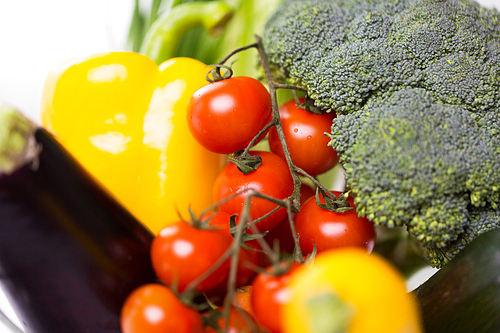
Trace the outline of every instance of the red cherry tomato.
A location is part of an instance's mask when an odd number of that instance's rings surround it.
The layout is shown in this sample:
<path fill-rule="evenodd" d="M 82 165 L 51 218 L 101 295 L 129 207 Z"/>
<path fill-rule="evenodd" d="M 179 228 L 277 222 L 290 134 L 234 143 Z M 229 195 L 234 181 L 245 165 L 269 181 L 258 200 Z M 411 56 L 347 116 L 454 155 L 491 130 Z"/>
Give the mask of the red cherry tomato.
<path fill-rule="evenodd" d="M 267 267 L 266 271 L 258 274 L 252 283 L 251 303 L 254 316 L 257 322 L 269 329 L 273 333 L 277 333 L 281 332 L 280 327 L 281 306 L 290 300 L 290 296 L 288 288 L 289 283 L 295 270 L 303 265 L 294 261 L 285 273 L 278 275 L 273 274 L 274 266 Z M 280 265 L 284 267 L 285 263 Z"/>
<path fill-rule="evenodd" d="M 204 273 L 210 269 L 232 244 L 232 238 L 222 230 L 198 229 L 184 222 L 180 221 L 169 225 L 160 231 L 158 235 L 154 238 L 151 248 L 152 265 L 158 277 L 169 286 L 176 286 L 179 292 L 184 291 L 187 286 Z M 204 280 L 196 286 L 195 290 L 202 292 L 207 291 L 215 287 L 225 279 L 229 271 L 229 261 L 227 260 L 221 265 Z"/>
<path fill-rule="evenodd" d="M 335 113 L 314 114 L 299 107 L 293 99 L 280 106 L 279 112 L 286 142 L 292 159 L 295 165 L 301 168 L 309 174 L 313 176 L 326 172 L 335 166 L 339 160 L 337 154 L 328 144 L 330 140 L 324 133 L 330 133 L 333 119 L 336 117 Z M 275 128 L 270 129 L 268 141 L 272 152 L 284 157 L 283 151 Z M 305 98 L 299 100 L 302 104 Z"/>
<path fill-rule="evenodd" d="M 147 284 L 136 289 L 127 297 L 121 311 L 120 322 L 122 333 L 141 333 L 145 332 L 152 333 L 176 332 L 181 333 L 199 333 L 203 332 L 203 325 L 201 315 L 195 310 L 183 304 L 169 288 L 159 284 Z"/>
<path fill-rule="evenodd" d="M 227 154 L 245 149 L 250 142 L 271 119 L 272 113 L 270 94 L 261 82 L 250 77 L 241 76 L 211 83 L 201 88 L 194 93 L 188 102 L 187 111 L 188 126 L 194 138 L 203 146 L 210 151 L 223 154 Z"/>
<path fill-rule="evenodd" d="M 213 201 L 218 202 L 227 197 L 240 192 L 246 191 L 237 196 L 223 203 L 219 206 L 219 210 L 232 214 L 240 214 L 244 205 L 245 200 L 251 192 L 246 190 L 250 188 L 277 199 L 284 199 L 290 196 L 293 192 L 294 184 L 289 170 L 286 161 L 277 155 L 270 152 L 258 151 L 252 151 L 250 155 L 259 155 L 262 159 L 261 165 L 254 171 L 245 175 L 238 169 L 234 163 L 228 163 L 217 177 L 214 184 L 213 191 Z M 278 206 L 266 199 L 253 197 L 251 200 L 249 214 L 255 220 L 269 213 Z M 285 217 L 287 213 L 286 209 L 282 207 L 274 213 L 255 224 L 259 231 L 262 232 L 269 230 L 277 226 Z"/>
<path fill-rule="evenodd" d="M 373 223 L 364 217 L 359 217 L 356 211 L 352 210 L 341 213 L 336 213 L 319 207 L 316 203 L 316 198 L 311 196 L 304 204 L 294 218 L 296 232 L 300 236 L 299 240 L 302 252 L 305 255 L 312 253 L 315 242 L 318 253 L 328 249 L 344 247 L 357 247 L 364 248 L 369 254 L 373 249 L 376 237 L 376 231 Z M 354 207 L 352 198 L 348 198 L 348 202 Z M 337 196 L 342 192 L 331 192 Z M 324 203 L 323 197 L 320 202 Z"/>

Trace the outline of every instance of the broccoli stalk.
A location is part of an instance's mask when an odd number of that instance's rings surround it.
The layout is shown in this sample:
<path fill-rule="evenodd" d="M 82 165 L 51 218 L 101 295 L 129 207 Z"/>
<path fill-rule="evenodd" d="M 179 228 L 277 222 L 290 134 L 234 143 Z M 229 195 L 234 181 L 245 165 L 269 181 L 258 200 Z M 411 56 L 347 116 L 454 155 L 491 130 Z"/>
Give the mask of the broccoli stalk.
<path fill-rule="evenodd" d="M 493 9 L 486 9 L 469 0 L 401 0 L 397 1 L 375 0 L 368 1 L 356 0 L 288 0 L 267 23 L 263 38 L 263 44 L 276 78 L 283 82 L 304 87 L 318 107 L 338 113 L 332 125 L 331 145 L 338 153 L 345 170 L 346 182 L 355 194 L 359 214 L 368 217 L 378 225 L 389 227 L 403 226 L 426 247 L 431 265 L 441 267 L 480 233 L 500 227 L 500 76 L 500 13 Z"/>

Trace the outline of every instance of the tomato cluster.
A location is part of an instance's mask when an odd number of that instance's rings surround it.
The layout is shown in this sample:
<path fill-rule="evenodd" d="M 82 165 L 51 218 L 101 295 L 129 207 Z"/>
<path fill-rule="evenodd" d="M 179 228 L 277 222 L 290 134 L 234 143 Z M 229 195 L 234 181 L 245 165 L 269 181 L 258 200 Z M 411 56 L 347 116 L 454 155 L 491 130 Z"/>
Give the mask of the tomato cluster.
<path fill-rule="evenodd" d="M 323 134 L 329 130 L 334 114 L 314 114 L 302 108 L 293 99 L 280 107 L 278 120 L 272 110 L 269 91 L 257 80 L 246 77 L 235 77 L 211 83 L 194 93 L 188 104 L 187 121 L 194 138 L 207 149 L 222 154 L 231 154 L 231 161 L 224 166 L 213 184 L 212 196 L 215 205 L 197 217 L 193 215 L 190 222 L 181 220 L 168 224 L 156 235 L 151 248 L 152 264 L 159 280 L 157 284 L 142 286 L 129 296 L 122 309 L 122 329 L 124 333 L 153 332 L 213 332 L 228 329 L 238 332 L 262 331 L 276 333 L 282 332 L 280 320 L 281 307 L 288 301 L 288 284 L 295 271 L 303 267 L 306 256 L 336 248 L 357 247 L 370 254 L 376 237 L 373 223 L 357 216 L 356 211 L 336 212 L 322 206 L 325 202 L 315 187 L 302 182 L 300 186 L 301 211 L 291 214 L 284 206 L 284 201 L 293 199 L 297 182 L 293 175 L 299 170 L 309 177 L 326 172 L 338 163 L 337 153 L 327 146 L 328 138 Z M 275 128 L 278 121 L 282 124 L 285 143 L 293 164 L 287 162 L 283 147 Z M 268 134 L 270 151 L 249 149 Z M 245 157 L 254 163 L 249 171 L 241 167 Z M 297 242 L 304 256 L 297 256 Z M 236 287 L 246 292 L 234 295 Z M 332 192 L 337 197 L 342 193 Z"/>

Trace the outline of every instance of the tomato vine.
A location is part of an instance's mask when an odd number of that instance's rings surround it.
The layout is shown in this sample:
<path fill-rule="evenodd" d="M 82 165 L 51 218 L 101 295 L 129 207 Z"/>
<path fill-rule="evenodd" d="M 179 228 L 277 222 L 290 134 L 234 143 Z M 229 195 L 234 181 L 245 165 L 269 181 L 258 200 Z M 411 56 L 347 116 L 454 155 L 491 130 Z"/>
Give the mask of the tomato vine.
<path fill-rule="evenodd" d="M 210 145 L 217 139 L 220 145 L 206 148 L 216 152 L 229 154 L 229 162 L 216 179 L 213 190 L 214 204 L 201 212 L 198 218 L 191 214 L 191 225 L 210 229 L 210 218 L 218 211 L 230 216 L 228 230 L 233 241 L 211 266 L 194 279 L 190 280 L 177 297 L 192 307 L 196 294 L 205 291 L 200 285 L 223 265 L 229 264 L 227 279 L 220 283 L 226 295 L 222 305 L 222 310 L 226 332 L 230 324 L 229 318 L 237 288 L 238 272 L 241 266 L 240 256 L 246 255 L 246 251 L 258 251 L 264 253 L 272 267 L 283 267 L 283 259 L 277 249 L 273 249 L 264 238 L 269 231 L 287 221 L 293 240 L 294 249 L 292 259 L 297 265 L 306 262 L 295 226 L 294 217 L 301 211 L 301 190 L 303 182 L 301 177 L 309 180 L 316 186 L 316 202 L 321 209 L 341 213 L 355 208 L 350 206 L 344 195 L 336 196 L 313 176 L 294 163 L 286 140 L 278 104 L 277 92 L 280 88 L 306 94 L 306 110 L 313 107 L 305 89 L 275 82 L 260 37 L 256 35 L 256 42 L 233 51 L 208 72 L 207 77 L 210 87 L 203 87 L 195 93 L 188 104 L 188 122 L 193 135 L 203 145 Z M 263 87 L 261 82 L 251 78 L 232 78 L 232 69 L 224 64 L 234 55 L 251 48 L 256 48 L 268 88 Z M 271 129 L 276 131 L 283 153 L 284 158 L 271 152 L 251 150 Z M 241 105 L 245 116 L 261 118 L 259 123 L 250 118 L 252 130 L 244 129 L 237 123 L 236 128 L 226 128 L 235 123 L 231 110 L 237 110 Z M 210 134 L 208 128 L 199 127 L 203 120 L 211 118 L 209 123 L 213 126 L 222 112 L 226 118 L 223 125 Z M 225 105 L 214 105 L 219 93 L 238 97 Z M 239 130 L 244 131 L 245 139 L 234 145 L 231 135 L 237 136 Z M 233 83 L 237 81 L 242 85 L 250 83 L 250 93 L 244 87 L 226 86 L 228 82 Z M 316 254 L 316 244 L 313 251 L 308 250 L 307 261 Z M 257 81 L 257 96 L 244 96 L 245 92 L 251 95 Z M 245 243 L 257 241 L 258 247 L 249 247 Z M 207 109 L 214 112 L 204 116 L 198 116 Z M 263 272 L 263 267 L 255 265 L 255 272 Z M 247 107 L 258 104 L 257 111 Z M 208 305 L 212 304 L 210 298 L 205 294 Z M 265 104 L 271 110 L 269 119 Z M 284 270 L 268 270 L 267 274 Z M 264 91 L 268 102 L 262 98 Z"/>
<path fill-rule="evenodd" d="M 272 119 L 255 136 L 243 151 L 236 152 L 230 156 L 229 161 L 238 165 L 244 165 L 237 167 L 246 174 L 253 171 L 261 165 L 252 158 L 249 164 L 250 150 L 271 127 L 275 128 L 284 153 L 285 160 L 293 180 L 293 193 L 285 199 L 278 199 L 252 189 L 246 189 L 250 192 L 246 198 L 241 213 L 239 223 L 236 227 L 233 245 L 231 249 L 232 256 L 226 300 L 224 304 L 224 316 L 228 318 L 234 294 L 236 289 L 235 285 L 239 250 L 239 246 L 246 229 L 255 230 L 255 224 L 275 212 L 280 207 L 285 207 L 287 212 L 287 218 L 294 240 L 294 260 L 300 263 L 304 263 L 304 257 L 301 250 L 298 236 L 295 230 L 293 219 L 293 214 L 300 211 L 300 191 L 302 183 L 300 176 L 308 178 L 317 188 L 317 198 L 321 193 L 326 197 L 335 198 L 334 194 L 326 188 L 314 177 L 295 165 L 292 160 L 285 138 L 280 116 L 277 95 L 277 89 L 289 89 L 307 94 L 307 89 L 279 83 L 275 81 L 271 72 L 267 58 L 262 46 L 261 38 L 256 35 L 256 43 L 237 49 L 220 61 L 212 72 L 211 76 L 222 77 L 220 70 L 229 59 L 236 54 L 251 48 L 257 48 L 260 60 L 271 99 Z M 249 215 L 251 198 L 262 198 L 278 205 L 276 209 L 261 217 L 252 221 Z M 257 237 L 259 244 L 269 258 L 272 265 L 277 267 L 280 262 L 279 256 L 262 238 Z M 231 199 L 226 198 L 216 204 L 218 206 Z M 331 209 L 332 205 L 327 207 L 323 203 L 323 208 Z M 341 205 L 342 209 L 346 209 L 346 205 Z M 341 201 L 346 202 L 341 197 Z M 230 321 L 226 320 L 226 325 Z"/>

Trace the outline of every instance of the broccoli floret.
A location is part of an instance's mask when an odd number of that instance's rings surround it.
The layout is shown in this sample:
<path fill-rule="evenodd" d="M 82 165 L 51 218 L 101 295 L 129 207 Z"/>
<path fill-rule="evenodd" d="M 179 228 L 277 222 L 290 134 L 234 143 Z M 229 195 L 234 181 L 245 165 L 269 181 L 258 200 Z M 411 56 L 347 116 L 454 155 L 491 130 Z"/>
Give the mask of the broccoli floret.
<path fill-rule="evenodd" d="M 500 13 L 493 9 L 486 9 L 469 0 L 309 0 L 303 1 L 287 0 L 268 23 L 263 36 L 263 45 L 278 80 L 305 88 L 317 106 L 338 114 L 332 125 L 331 145 L 337 152 L 344 167 L 347 185 L 355 194 L 359 214 L 366 216 L 377 224 L 392 227 L 404 225 L 428 250 L 430 262 L 439 267 L 450 259 L 476 236 L 490 229 L 499 227 L 500 177 Z"/>
<path fill-rule="evenodd" d="M 438 247 L 431 247 L 427 248 L 428 256 L 430 263 L 434 266 L 440 266 L 449 260 L 463 249 L 476 237 L 486 232 L 500 227 L 500 210 L 489 207 L 487 208 L 472 208 L 469 213 L 469 221 L 462 234 L 454 241 L 448 243 L 446 247 L 442 248 Z"/>
<path fill-rule="evenodd" d="M 472 116 L 479 120 L 481 118 L 491 110 L 499 107 L 500 99 L 498 85 L 500 78 L 500 68 L 495 64 L 478 60 L 475 56 L 462 53 L 449 55 L 436 61 L 427 68 L 424 73 L 426 79 L 423 83 L 422 87 L 433 93 L 436 98 L 443 102 L 455 105 L 464 106 L 470 111 Z"/>
<path fill-rule="evenodd" d="M 437 100 L 462 106 L 471 111 L 482 112 L 498 106 L 499 96 L 489 88 L 497 85 L 500 69 L 497 61 L 490 61 L 491 57 L 498 58 L 498 45 L 500 37 L 500 14 L 495 10 L 482 8 L 473 1 L 463 0 L 400 0 L 396 1 L 376 0 L 367 1 L 355 0 L 308 0 L 304 1 L 288 0 L 268 22 L 263 36 L 264 46 L 272 67 L 286 83 L 299 85 L 307 89 L 317 106 L 344 114 L 360 110 L 370 99 L 380 99 L 396 91 L 412 87 L 432 88 Z"/>

